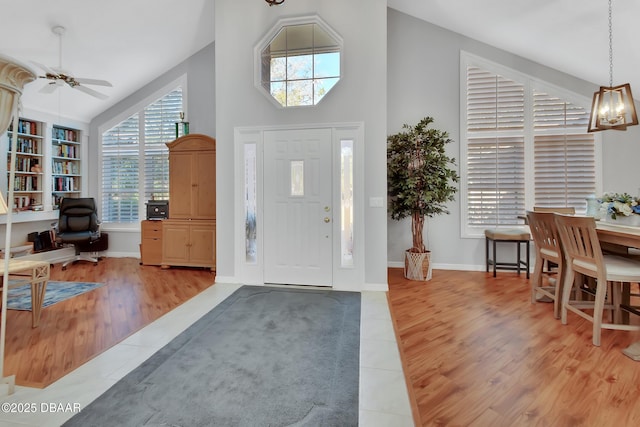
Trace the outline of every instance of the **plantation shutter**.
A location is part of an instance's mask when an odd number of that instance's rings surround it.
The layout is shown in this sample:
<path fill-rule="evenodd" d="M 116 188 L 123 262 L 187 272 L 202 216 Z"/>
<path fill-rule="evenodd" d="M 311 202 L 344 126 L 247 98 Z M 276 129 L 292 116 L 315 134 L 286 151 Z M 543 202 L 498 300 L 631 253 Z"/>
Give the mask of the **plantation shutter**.
<path fill-rule="evenodd" d="M 517 224 L 522 222 L 518 217 L 525 211 L 524 124 L 525 89 L 523 85 L 494 73 L 470 65 L 467 69 L 466 123 L 467 137 L 467 224 L 471 226 L 484 226 Z"/>
<path fill-rule="evenodd" d="M 534 168 L 535 190 L 535 206 L 572 206 L 579 212 L 584 212 L 586 196 L 596 193 L 596 160 L 594 135 L 586 132 L 589 116 L 586 110 L 542 91 L 535 90 L 533 95 L 534 103 L 534 146 L 535 164 Z"/>
<path fill-rule="evenodd" d="M 109 130 L 102 134 L 102 207 L 101 219 L 103 223 L 138 223 L 144 214 L 145 208 L 144 204 L 149 200 L 168 199 L 168 149 L 165 144 L 175 139 L 175 123 L 180 121 L 180 114 L 183 110 L 183 93 L 181 88 L 177 88 Z"/>
<path fill-rule="evenodd" d="M 102 211 L 101 218 L 102 222 L 138 222 L 138 200 L 139 194 L 138 190 L 139 180 L 138 166 L 139 148 L 139 115 L 135 114 L 103 134 L 102 143 Z"/>
<path fill-rule="evenodd" d="M 169 198 L 169 186 L 168 149 L 166 143 L 176 139 L 175 123 L 180 121 L 180 114 L 183 110 L 182 103 L 182 89 L 180 88 L 171 92 L 156 102 L 145 108 L 144 113 L 144 136 L 144 200 L 160 200 Z"/>

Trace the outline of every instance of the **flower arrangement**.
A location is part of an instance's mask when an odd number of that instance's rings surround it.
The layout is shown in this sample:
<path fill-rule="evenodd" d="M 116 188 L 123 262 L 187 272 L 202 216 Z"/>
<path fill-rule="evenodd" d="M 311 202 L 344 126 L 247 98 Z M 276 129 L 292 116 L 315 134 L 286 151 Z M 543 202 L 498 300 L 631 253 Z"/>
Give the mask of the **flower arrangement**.
<path fill-rule="evenodd" d="M 606 193 L 599 199 L 601 211 L 605 211 L 614 220 L 620 215 L 629 217 L 633 214 L 640 214 L 640 198 L 634 197 L 626 193 Z"/>

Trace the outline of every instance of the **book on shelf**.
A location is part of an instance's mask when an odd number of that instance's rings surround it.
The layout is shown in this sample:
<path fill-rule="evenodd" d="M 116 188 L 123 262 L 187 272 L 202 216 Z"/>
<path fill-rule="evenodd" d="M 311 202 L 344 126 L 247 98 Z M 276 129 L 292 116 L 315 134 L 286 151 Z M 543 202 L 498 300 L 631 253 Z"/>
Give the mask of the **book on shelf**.
<path fill-rule="evenodd" d="M 27 157 L 17 157 L 15 161 L 15 168 L 16 172 L 26 172 L 39 173 L 41 172 L 39 159 L 35 158 Z"/>
<path fill-rule="evenodd" d="M 77 153 L 76 146 L 66 145 L 58 145 L 56 148 L 56 156 L 59 157 L 71 158 L 75 158 L 77 157 Z"/>
<path fill-rule="evenodd" d="M 77 142 L 77 131 L 71 129 L 67 129 L 54 127 L 53 130 L 53 138 L 55 139 L 68 141 L 73 142 Z"/>
<path fill-rule="evenodd" d="M 69 192 L 78 191 L 75 187 L 75 183 L 76 181 L 74 177 L 56 177 L 53 181 L 53 192 Z"/>
<path fill-rule="evenodd" d="M 29 191 L 38 191 L 38 176 L 16 176 L 14 182 L 14 191 L 22 191 L 20 192 Z"/>
<path fill-rule="evenodd" d="M 36 122 L 26 120 L 22 119 L 19 119 L 18 124 L 18 133 L 26 134 L 31 135 L 38 136 L 38 123 Z M 8 131 L 13 131 L 11 123 Z"/>

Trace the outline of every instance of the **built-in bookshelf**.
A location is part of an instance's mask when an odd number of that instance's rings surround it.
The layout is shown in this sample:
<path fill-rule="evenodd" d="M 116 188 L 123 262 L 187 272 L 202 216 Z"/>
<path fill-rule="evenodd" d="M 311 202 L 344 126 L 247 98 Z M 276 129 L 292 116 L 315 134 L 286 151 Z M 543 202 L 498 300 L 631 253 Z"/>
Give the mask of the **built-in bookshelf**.
<path fill-rule="evenodd" d="M 13 203 L 16 210 L 43 210 L 43 162 L 44 156 L 43 147 L 44 135 L 44 126 L 42 122 L 19 118 L 18 122 L 15 164 L 14 196 Z M 7 177 L 10 172 L 11 156 L 10 149 L 7 153 Z M 14 132 L 12 123 L 7 133 L 10 145 Z"/>
<path fill-rule="evenodd" d="M 54 125 L 52 131 L 52 204 L 54 209 L 57 209 L 63 197 L 79 197 L 81 192 L 81 159 L 80 130 Z"/>

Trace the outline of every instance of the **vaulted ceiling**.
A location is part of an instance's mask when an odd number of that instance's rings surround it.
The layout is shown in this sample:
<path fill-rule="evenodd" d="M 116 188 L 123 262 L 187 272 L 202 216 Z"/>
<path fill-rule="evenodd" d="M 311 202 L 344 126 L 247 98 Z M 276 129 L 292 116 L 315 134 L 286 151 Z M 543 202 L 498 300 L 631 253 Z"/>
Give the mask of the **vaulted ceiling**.
<path fill-rule="evenodd" d="M 59 65 L 77 77 L 109 80 L 114 87 L 93 87 L 109 96 L 108 100 L 101 100 L 67 87 L 60 88 L 52 94 L 38 93 L 48 83 L 43 78 L 26 86 L 22 101 L 26 108 L 57 113 L 66 117 L 87 121 L 204 47 L 214 40 L 214 0 L 112 0 L 100 3 L 84 0 L 1 0 L 3 22 L 0 28 L 0 53 L 33 65 L 34 71 L 43 74 L 32 62 L 55 68 Z M 605 85 L 609 82 L 609 44 L 607 0 L 433 0 L 388 0 L 389 7 L 594 83 Z M 640 92 L 640 49 L 635 45 L 640 38 L 640 28 L 634 22 L 640 14 L 640 2 L 613 0 L 614 84 L 630 82 Z M 62 56 L 59 47 L 59 37 L 51 31 L 55 25 L 65 26 L 66 31 L 62 38 Z M 269 7 L 261 0 L 254 0 L 257 7 Z"/>

